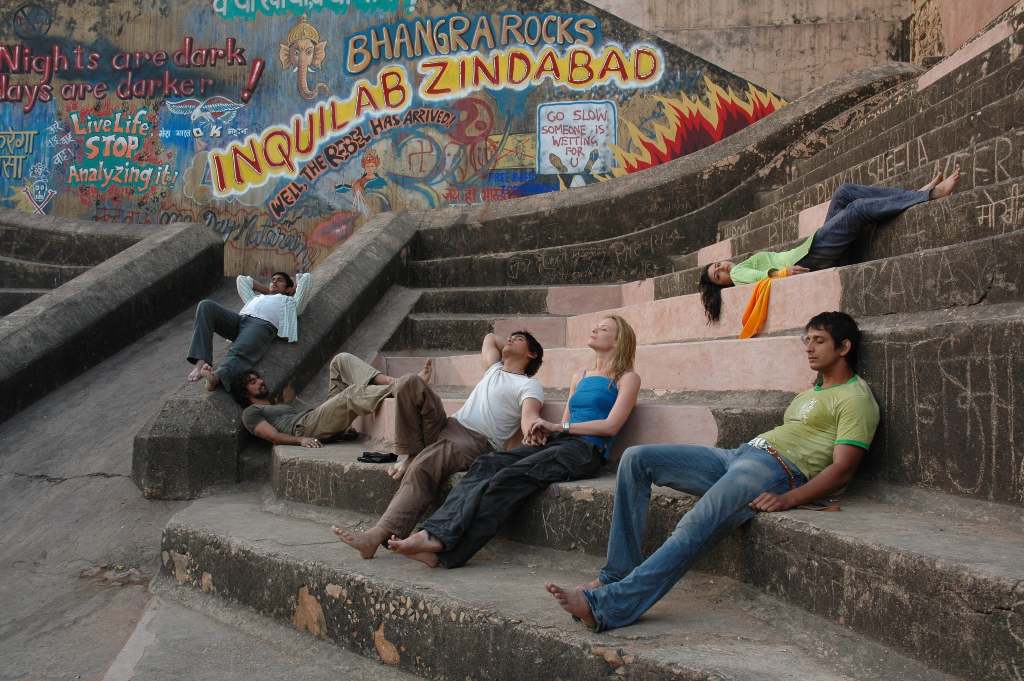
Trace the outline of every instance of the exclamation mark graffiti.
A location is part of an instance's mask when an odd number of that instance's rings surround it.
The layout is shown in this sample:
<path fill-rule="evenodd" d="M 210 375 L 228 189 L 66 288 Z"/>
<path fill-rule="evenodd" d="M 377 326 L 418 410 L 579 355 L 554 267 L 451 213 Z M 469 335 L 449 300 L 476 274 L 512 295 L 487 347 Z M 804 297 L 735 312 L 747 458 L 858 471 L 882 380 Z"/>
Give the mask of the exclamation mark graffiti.
<path fill-rule="evenodd" d="M 258 58 L 253 60 L 251 72 L 247 80 L 246 87 L 240 92 L 240 98 L 243 103 L 248 103 L 251 98 L 264 71 L 265 63 L 263 59 Z"/>

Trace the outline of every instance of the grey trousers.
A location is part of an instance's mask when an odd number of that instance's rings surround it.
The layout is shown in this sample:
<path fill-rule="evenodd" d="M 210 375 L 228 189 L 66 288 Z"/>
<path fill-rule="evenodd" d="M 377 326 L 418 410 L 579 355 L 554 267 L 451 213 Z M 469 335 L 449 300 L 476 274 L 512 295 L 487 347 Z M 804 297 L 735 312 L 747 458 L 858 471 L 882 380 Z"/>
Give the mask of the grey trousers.
<path fill-rule="evenodd" d="M 254 317 L 244 316 L 211 300 L 202 300 L 197 307 L 193 336 L 187 358 L 193 364 L 200 360 L 212 365 L 212 340 L 215 333 L 233 342 L 221 363 L 214 371 L 226 391 L 230 392 L 244 372 L 252 368 L 266 353 L 277 334 L 277 329 L 270 323 Z"/>

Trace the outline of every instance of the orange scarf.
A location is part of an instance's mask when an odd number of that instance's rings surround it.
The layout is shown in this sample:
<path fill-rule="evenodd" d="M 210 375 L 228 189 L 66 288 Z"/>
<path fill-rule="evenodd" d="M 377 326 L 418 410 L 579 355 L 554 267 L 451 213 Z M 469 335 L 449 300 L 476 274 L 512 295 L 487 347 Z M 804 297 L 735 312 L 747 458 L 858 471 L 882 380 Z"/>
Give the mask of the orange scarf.
<path fill-rule="evenodd" d="M 769 305 L 771 285 L 774 278 L 770 277 L 758 281 L 747 304 L 742 317 L 742 329 L 738 337 L 744 339 L 756 336 L 762 329 L 767 318 Z M 784 268 L 776 273 L 775 278 L 781 278 L 788 275 L 788 269 Z"/>

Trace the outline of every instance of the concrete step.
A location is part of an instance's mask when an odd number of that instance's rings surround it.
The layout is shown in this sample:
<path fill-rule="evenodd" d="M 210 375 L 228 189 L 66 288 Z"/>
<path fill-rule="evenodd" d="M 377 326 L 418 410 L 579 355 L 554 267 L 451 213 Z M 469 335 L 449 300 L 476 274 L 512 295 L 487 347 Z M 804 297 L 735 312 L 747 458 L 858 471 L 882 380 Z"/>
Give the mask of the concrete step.
<path fill-rule="evenodd" d="M 543 679 L 580 680 L 612 676 L 630 679 L 747 680 L 782 677 L 794 681 L 879 681 L 895 678 L 937 681 L 951 678 L 908 659 L 845 628 L 803 612 L 727 578 L 694 573 L 674 589 L 639 623 L 623 630 L 595 634 L 571 622 L 542 588 L 545 581 L 574 584 L 593 578 L 601 559 L 496 540 L 467 568 L 453 571 L 430 570 L 392 554 L 368 562 L 341 548 L 328 532 L 329 523 L 357 525 L 370 519 L 353 513 L 318 514 L 315 510 L 281 504 L 267 513 L 258 497 L 238 495 L 199 500 L 173 518 L 162 535 L 164 571 L 181 581 L 249 606 L 385 662 L 431 678 Z"/>
<path fill-rule="evenodd" d="M 1024 619 L 1019 601 L 1024 545 L 1020 508 L 969 501 L 934 492 L 860 483 L 840 503 L 840 514 L 800 510 L 779 514 L 761 514 L 703 559 L 699 568 L 755 584 L 772 594 L 897 647 L 914 656 L 970 679 L 997 679 L 1024 655 L 1014 636 Z M 359 447 L 347 446 L 312 451 L 294 447 L 275 447 L 274 490 L 278 498 L 369 513 L 375 517 L 384 511 L 396 488 L 383 466 L 357 462 Z M 505 531 L 505 537 L 529 544 L 580 551 L 601 558 L 605 553 L 615 485 L 614 473 L 609 472 L 596 479 L 556 484 L 529 502 Z M 652 551 L 668 537 L 680 517 L 693 505 L 696 497 L 655 486 L 650 507 L 645 550 Z M 951 649 L 942 642 L 948 631 L 958 631 Z"/>
<path fill-rule="evenodd" d="M 482 313 L 503 315 L 520 314 L 546 314 L 564 315 L 618 307 L 643 297 L 640 281 L 635 283 L 585 286 L 515 287 L 477 287 L 421 289 L 421 296 L 414 311 L 420 313 Z"/>
<path fill-rule="evenodd" d="M 933 73 L 926 73 L 922 78 L 902 84 L 883 96 L 892 96 L 893 104 L 859 126 L 852 129 L 843 137 L 829 144 L 825 150 L 805 160 L 797 161 L 796 168 L 799 175 L 804 175 L 856 148 L 901 123 L 928 112 L 937 120 L 945 122 L 955 120 L 981 108 L 985 104 L 1008 94 L 1020 83 L 1018 74 L 1021 67 L 1018 53 L 1019 45 L 1024 39 L 1024 33 L 999 27 L 992 33 L 999 41 L 929 84 Z M 928 83 L 923 89 L 919 83 Z"/>
<path fill-rule="evenodd" d="M 66 265 L 59 265 L 23 260 L 16 258 L 0 256 L 0 288 L 25 288 L 52 289 L 58 287 L 90 269 L 88 266 Z"/>
<path fill-rule="evenodd" d="M 454 313 L 415 313 L 408 315 L 385 346 L 385 351 L 399 351 L 405 349 L 449 349 L 455 351 L 479 350 L 483 337 L 491 331 L 503 338 L 514 331 L 526 329 L 545 347 L 565 346 L 565 317 L 546 315 L 520 315 L 515 317 L 499 318 L 486 314 Z"/>
<path fill-rule="evenodd" d="M 2 288 L 0 291 L 0 315 L 5 315 L 25 305 L 50 291 L 50 289 L 40 288 Z"/>
<path fill-rule="evenodd" d="M 842 309 L 858 317 L 917 312 L 1021 300 L 1020 292 L 1024 290 L 1024 268 L 1020 267 L 1019 254 L 1024 248 L 1024 230 L 1018 229 L 1010 233 L 792 277 L 774 282 L 770 311 L 761 336 L 801 328 L 811 316 L 823 310 Z M 619 314 L 629 321 L 643 344 L 736 337 L 742 327 L 741 316 L 753 289 L 748 285 L 723 290 L 723 315 L 718 324 L 707 325 L 698 293 L 679 295 L 565 317 L 524 316 L 514 320 L 485 315 L 411 315 L 399 344 L 393 341 L 387 349 L 393 352 L 414 347 L 460 351 L 475 350 L 488 325 L 502 335 L 520 327 L 542 333 L 541 341 L 545 348 L 585 346 L 594 325 L 609 313 Z M 677 287 L 693 288 L 700 268 L 678 273 Z M 653 280 L 662 295 L 668 292 L 668 277 Z M 942 230 L 955 240 L 956 223 Z"/>
<path fill-rule="evenodd" d="M 960 191 L 947 198 L 915 206 L 897 217 L 869 231 L 850 253 L 850 259 L 859 263 L 878 261 L 953 245 L 969 245 L 972 241 L 1010 234 L 1024 227 L 1024 214 L 1020 209 L 1020 185 L 1015 179 Z M 760 250 L 780 251 L 797 245 L 821 224 L 821 207 L 802 212 L 799 217 L 773 224 L 701 250 L 697 256 L 698 265 L 653 278 L 656 299 L 697 292 L 700 272 L 709 263 L 724 259 L 739 262 Z"/>
<path fill-rule="evenodd" d="M 640 280 L 666 274 L 680 265 L 671 256 L 691 253 L 713 245 L 708 254 L 726 248 L 720 244 L 701 242 L 696 233 L 683 229 L 690 221 L 681 218 L 616 239 L 525 252 L 493 254 L 410 262 L 407 274 L 410 285 L 420 287 L 494 285 L 556 285 L 567 280 L 577 284 Z M 896 220 L 919 220 L 941 209 L 935 206 L 958 206 L 966 215 L 973 210 L 981 230 L 994 228 L 986 212 L 993 206 L 987 194 L 1003 192 L 1006 200 L 1019 194 L 1018 183 L 1024 172 L 1024 90 L 990 106 L 966 123 L 962 121 L 932 132 L 900 147 L 906 152 L 893 172 L 887 174 L 883 184 L 912 187 L 924 185 L 938 169 L 949 174 L 957 162 L 963 166 L 963 178 L 957 193 L 942 202 L 920 206 Z M 850 168 L 845 167 L 821 182 L 812 185 L 760 212 L 760 232 L 732 250 L 779 241 L 794 230 L 817 228 L 824 211 L 822 205 L 842 182 L 879 184 L 877 173 L 867 167 L 878 158 Z M 927 240 L 924 231 L 913 238 L 915 245 Z M 792 218 L 810 207 L 803 222 Z M 892 233 L 889 222 L 881 233 Z"/>
<path fill-rule="evenodd" d="M 920 186 L 939 170 L 948 174 L 956 161 L 964 167 L 962 189 L 1010 180 L 1022 175 L 1019 149 L 1024 135 L 1024 115 L 1020 111 L 1024 98 L 1024 91 L 1018 89 L 1024 79 L 1024 72 L 1016 74 L 1011 93 L 985 104 L 980 103 L 962 118 L 949 122 L 917 118 L 872 139 L 856 149 L 786 184 L 779 192 L 774 203 L 758 210 L 752 218 L 757 225 L 787 217 L 828 200 L 835 188 L 844 182 L 913 187 Z"/>
<path fill-rule="evenodd" d="M 76 230 L 65 225 L 58 229 L 47 229 L 52 218 L 39 219 L 38 224 L 31 227 L 24 224 L 9 224 L 0 220 L 0 256 L 54 265 L 93 266 L 113 256 L 137 242 L 141 237 L 130 233 L 124 228 L 112 228 L 109 233 L 98 233 L 94 231 Z"/>
<path fill-rule="evenodd" d="M 733 339 L 637 345 L 636 370 L 645 382 L 644 387 L 674 391 L 777 390 L 793 392 L 805 389 L 814 381 L 814 373 L 807 366 L 801 343 L 797 335 Z M 546 348 L 544 362 L 536 376 L 545 387 L 568 388 L 574 373 L 590 365 L 594 359 L 592 351 L 584 347 Z M 474 386 L 484 374 L 478 353 L 434 356 L 434 382 L 444 385 Z M 386 372 L 392 376 L 418 371 L 423 363 L 423 356 L 391 353 L 385 355 Z M 769 365 L 763 360 L 770 356 L 774 363 Z"/>

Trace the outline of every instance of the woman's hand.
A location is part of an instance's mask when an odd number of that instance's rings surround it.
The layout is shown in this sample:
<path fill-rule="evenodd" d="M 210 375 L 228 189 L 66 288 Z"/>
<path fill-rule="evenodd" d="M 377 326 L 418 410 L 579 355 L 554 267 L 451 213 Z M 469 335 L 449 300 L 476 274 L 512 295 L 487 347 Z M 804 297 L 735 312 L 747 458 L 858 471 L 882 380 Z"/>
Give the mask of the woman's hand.
<path fill-rule="evenodd" d="M 550 422 L 541 418 L 537 418 L 531 425 L 529 435 L 535 437 L 539 435 L 545 437 L 548 435 L 562 431 L 561 425 Z"/>

